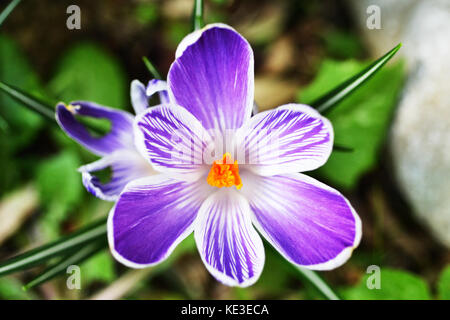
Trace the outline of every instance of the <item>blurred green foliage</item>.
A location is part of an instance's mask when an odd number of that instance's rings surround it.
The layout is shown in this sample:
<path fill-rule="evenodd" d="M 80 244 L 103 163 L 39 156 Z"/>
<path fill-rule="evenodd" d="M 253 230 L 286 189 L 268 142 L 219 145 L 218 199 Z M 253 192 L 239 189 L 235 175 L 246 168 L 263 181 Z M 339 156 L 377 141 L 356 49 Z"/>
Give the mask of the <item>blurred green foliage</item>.
<path fill-rule="evenodd" d="M 337 58 L 342 59 L 352 57 L 358 57 L 362 54 L 363 50 L 362 46 L 357 36 L 353 34 L 339 30 L 331 30 L 327 32 L 323 36 L 325 43 L 325 47 L 328 55 Z"/>
<path fill-rule="evenodd" d="M 450 300 L 450 265 L 447 265 L 442 272 L 438 280 L 437 287 L 438 294 L 438 298 L 444 300 Z"/>
<path fill-rule="evenodd" d="M 144 25 L 149 24 L 150 24 L 156 21 L 158 17 L 158 8 L 156 4 L 155 3 L 147 2 L 139 3 L 134 9 L 134 14 L 138 22 Z"/>
<path fill-rule="evenodd" d="M 171 44 L 174 47 L 178 46 L 178 45 L 181 41 L 190 31 L 191 27 L 189 23 L 180 21 L 175 21 L 166 26 L 166 38 Z"/>
<path fill-rule="evenodd" d="M 27 169 L 19 168 L 19 164 L 24 164 L 26 160 L 17 156 L 18 153 L 31 143 L 36 143 L 37 133 L 44 123 L 43 119 L 38 115 L 22 106 L 4 94 L 0 92 L 0 119 L 2 124 L 0 127 L 0 167 L 2 168 L 0 176 L 0 194 L 17 186 L 24 174 L 30 172 Z M 36 75 L 22 51 L 15 43 L 12 39 L 0 34 L 0 80 L 24 89 L 28 92 L 40 97 L 44 96 L 42 87 Z"/>
<path fill-rule="evenodd" d="M 26 58 L 14 41 L 4 36 L 0 36 L 0 79 L 39 97 L 51 97 L 67 102 L 74 100 L 86 100 L 124 109 L 129 105 L 128 88 L 124 71 L 117 59 L 98 46 L 92 43 L 81 43 L 64 52 L 51 80 L 47 86 L 42 85 Z M 67 138 L 60 128 L 52 128 L 54 142 L 62 147 L 64 151 L 51 155 L 41 156 L 38 162 L 31 163 L 35 176 L 35 180 L 40 196 L 42 212 L 39 219 L 38 224 L 43 233 L 41 241 L 45 242 L 58 238 L 63 232 L 63 223 L 69 218 L 77 224 L 84 224 L 97 215 L 92 210 L 101 210 L 107 213 L 107 208 L 91 205 L 99 202 L 83 189 L 81 181 L 81 177 L 77 169 L 87 158 L 89 162 L 96 158 Z M 27 162 L 21 162 L 16 153 L 39 140 L 38 131 L 44 128 L 42 118 L 0 92 L 0 117 L 8 127 L 1 127 L 0 144 L 3 150 L 0 159 L 5 178 L 0 180 L 4 191 L 12 188 L 12 182 L 19 184 L 24 179 L 18 174 L 25 171 L 25 165 L 31 165 Z M 82 265 L 85 285 L 95 281 L 110 282 L 116 278 L 114 261 L 109 252 L 104 251 L 97 254 Z M 12 278 L 2 278 L 0 284 L 0 297 L 23 299 L 29 297 L 21 289 L 22 284 Z M 100 122 L 103 127 L 109 126 L 109 123 Z M 25 159 L 31 159 L 28 155 Z"/>
<path fill-rule="evenodd" d="M 86 100 L 113 107 L 123 109 L 129 105 L 128 86 L 123 69 L 116 59 L 98 46 L 92 43 L 80 43 L 65 52 L 58 64 L 56 71 L 49 84 L 49 89 L 57 99 L 67 102 L 75 100 Z"/>
<path fill-rule="evenodd" d="M 36 298 L 32 293 L 22 290 L 23 284 L 18 280 L 12 277 L 4 277 L 0 279 L 0 299 L 11 300 L 27 300 L 31 299 Z"/>
<path fill-rule="evenodd" d="M 339 104 L 326 115 L 333 124 L 335 136 L 335 142 L 355 150 L 351 152 L 333 152 L 326 164 L 317 170 L 318 174 L 324 176 L 335 185 L 349 189 L 354 188 L 360 177 L 375 166 L 378 154 L 386 136 L 388 128 L 398 95 L 402 86 L 404 74 L 402 62 L 390 66 L 386 66 L 371 79 Z M 342 62 L 330 60 L 325 60 L 322 64 L 317 76 L 311 84 L 300 91 L 298 100 L 306 104 L 310 103 L 327 91 L 354 75 L 365 67 L 366 63 L 350 60 Z"/>
<path fill-rule="evenodd" d="M 57 155 L 50 158 L 38 166 L 36 180 L 42 203 L 44 213 L 40 219 L 40 224 L 49 239 L 56 239 L 60 234 L 60 225 L 67 217 L 70 212 L 73 212 L 73 208 L 80 202 L 83 192 L 80 175 L 76 170 L 80 165 L 80 160 L 77 154 L 70 150 L 66 150 Z"/>
<path fill-rule="evenodd" d="M 43 96 L 43 88 L 37 76 L 23 53 L 13 40 L 5 36 L 0 34 L 0 67 L 0 80 L 12 85 L 14 85 L 36 96 Z M 5 120 L 8 125 L 8 133 L 10 133 L 10 147 L 16 149 L 24 146 L 43 123 L 43 119 L 38 115 L 31 111 L 23 107 L 17 102 L 3 93 L 0 93 L 0 116 Z"/>
<path fill-rule="evenodd" d="M 114 261 L 111 257 L 109 250 L 103 250 L 92 257 L 86 261 L 81 265 L 81 269 L 83 273 L 82 281 L 85 282 L 86 285 L 94 281 L 99 281 L 109 283 L 116 279 L 116 274 L 114 265 Z"/>
<path fill-rule="evenodd" d="M 351 300 L 426 300 L 431 299 L 430 290 L 427 283 L 421 278 L 409 272 L 382 267 L 381 270 L 381 289 L 369 289 L 367 285 L 368 278 L 374 275 L 369 274 L 365 275 L 357 286 L 343 289 L 340 292 L 343 298 Z"/>

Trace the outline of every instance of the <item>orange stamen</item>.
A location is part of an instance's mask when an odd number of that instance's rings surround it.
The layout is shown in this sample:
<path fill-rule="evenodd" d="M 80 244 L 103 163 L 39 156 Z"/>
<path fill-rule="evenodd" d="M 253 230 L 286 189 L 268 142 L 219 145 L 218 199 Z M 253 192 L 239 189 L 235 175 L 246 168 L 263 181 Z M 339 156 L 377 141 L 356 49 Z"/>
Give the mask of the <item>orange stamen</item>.
<path fill-rule="evenodd" d="M 238 190 L 242 187 L 242 183 L 241 179 L 239 175 L 239 169 L 237 159 L 234 163 L 230 153 L 224 153 L 222 160 L 215 160 L 213 163 L 210 171 L 207 178 L 207 182 L 211 185 L 219 188 L 224 187 L 230 187 L 235 185 Z"/>

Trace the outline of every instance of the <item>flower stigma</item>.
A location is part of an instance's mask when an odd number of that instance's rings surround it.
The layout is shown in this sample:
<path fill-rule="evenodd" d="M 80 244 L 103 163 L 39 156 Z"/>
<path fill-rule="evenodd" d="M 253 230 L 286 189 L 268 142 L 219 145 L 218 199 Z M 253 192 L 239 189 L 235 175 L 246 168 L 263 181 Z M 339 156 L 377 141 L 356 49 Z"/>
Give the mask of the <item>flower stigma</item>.
<path fill-rule="evenodd" d="M 66 105 L 66 104 L 64 105 L 67 110 L 74 114 L 75 114 L 78 109 L 80 109 L 80 107 L 79 106 L 75 106 L 71 104 Z"/>
<path fill-rule="evenodd" d="M 239 169 L 238 164 L 236 159 L 233 163 L 233 159 L 230 153 L 224 153 L 222 160 L 215 160 L 212 165 L 211 169 L 208 175 L 207 180 L 208 184 L 219 188 L 224 187 L 232 187 L 234 184 L 238 190 L 242 187 L 242 182 L 239 173 Z"/>

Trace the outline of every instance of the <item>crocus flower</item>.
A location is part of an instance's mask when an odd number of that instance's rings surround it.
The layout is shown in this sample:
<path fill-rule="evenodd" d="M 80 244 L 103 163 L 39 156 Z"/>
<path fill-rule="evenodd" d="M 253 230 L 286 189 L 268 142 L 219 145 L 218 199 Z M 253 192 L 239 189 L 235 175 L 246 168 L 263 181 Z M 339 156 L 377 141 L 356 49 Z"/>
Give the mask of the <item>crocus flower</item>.
<path fill-rule="evenodd" d="M 154 171 L 149 163 L 139 154 L 134 146 L 133 127 L 134 116 L 127 112 L 99 105 L 92 102 L 76 101 L 66 105 L 60 102 L 56 108 L 56 119 L 61 128 L 72 138 L 102 159 L 78 168 L 82 175 L 83 184 L 90 193 L 104 200 L 115 201 L 127 183 L 135 179 L 153 174 Z M 168 103 L 167 86 L 165 81 L 154 79 L 148 82 L 147 88 L 137 80 L 132 81 L 130 91 L 133 108 L 136 114 L 145 111 L 149 106 L 149 97 L 158 92 L 161 103 Z M 111 131 L 102 137 L 95 136 L 78 121 L 76 116 L 108 119 L 111 124 Z M 103 183 L 93 173 L 103 170 L 110 167 L 112 172 L 110 181 Z"/>
<path fill-rule="evenodd" d="M 212 24 L 189 35 L 178 46 L 175 60 L 169 70 L 167 83 L 170 102 L 153 107 L 139 114 L 134 121 L 134 138 L 137 149 L 159 174 L 134 180 L 126 185 L 109 216 L 108 223 L 108 239 L 113 256 L 128 267 L 141 268 L 154 265 L 164 260 L 184 238 L 193 232 L 197 247 L 205 266 L 216 279 L 227 285 L 244 287 L 253 284 L 262 272 L 265 256 L 262 240 L 256 230 L 291 263 L 310 269 L 323 270 L 336 268 L 345 262 L 359 243 L 361 235 L 361 221 L 346 198 L 332 188 L 299 172 L 316 169 L 326 162 L 332 150 L 333 132 L 331 123 L 308 105 L 290 104 L 251 116 L 254 97 L 254 85 L 253 52 L 248 42 L 231 27 L 221 24 Z"/>

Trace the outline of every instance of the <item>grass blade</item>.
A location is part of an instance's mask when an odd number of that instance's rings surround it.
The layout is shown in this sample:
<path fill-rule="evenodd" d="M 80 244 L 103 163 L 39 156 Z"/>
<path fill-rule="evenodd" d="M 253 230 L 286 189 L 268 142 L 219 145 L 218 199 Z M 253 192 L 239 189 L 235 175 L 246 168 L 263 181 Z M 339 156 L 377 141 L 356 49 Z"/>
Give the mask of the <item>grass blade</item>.
<path fill-rule="evenodd" d="M 89 258 L 107 246 L 106 238 L 101 240 L 91 243 L 81 248 L 76 252 L 65 257 L 55 264 L 49 267 L 45 270 L 38 276 L 22 287 L 25 291 L 31 288 L 39 285 L 65 272 L 70 265 L 77 265 Z"/>
<path fill-rule="evenodd" d="M 29 94 L 13 86 L 0 81 L 0 90 L 7 94 L 15 100 L 22 104 L 22 105 L 35 112 L 42 116 L 56 126 L 57 124 L 55 117 L 55 110 L 52 106 Z M 84 125 L 94 132 L 100 135 L 105 134 L 104 130 L 97 125 L 82 118 L 78 120 Z"/>
<path fill-rule="evenodd" d="M 106 238 L 106 219 L 102 219 L 74 233 L 61 238 L 53 242 L 34 249 L 7 260 L 0 264 L 0 277 L 11 273 L 29 268 L 45 262 L 51 258 L 67 254 L 67 253 L 86 245 L 94 241 L 102 238 Z"/>
<path fill-rule="evenodd" d="M 300 272 L 302 276 L 310 282 L 316 289 L 320 291 L 323 296 L 330 300 L 340 300 L 340 299 L 337 295 L 320 276 L 315 272 L 311 270 L 300 267 L 296 267 L 296 269 Z"/>
<path fill-rule="evenodd" d="M 0 14 L 0 27 L 2 24 L 9 15 L 15 8 L 20 2 L 22 0 L 12 0 Z"/>
<path fill-rule="evenodd" d="M 55 123 L 55 115 L 54 110 L 51 106 L 35 97 L 34 97 L 13 86 L 7 84 L 1 81 L 0 82 L 0 90 L 7 94 L 15 100 L 21 103 L 33 111 L 41 115 L 48 120 Z"/>
<path fill-rule="evenodd" d="M 336 144 L 334 144 L 333 147 L 333 152 L 353 152 L 354 150 L 353 148 L 342 145 Z"/>
<path fill-rule="evenodd" d="M 149 71 L 152 76 L 156 79 L 162 79 L 161 75 L 160 74 L 157 70 L 155 66 L 150 62 L 148 58 L 144 56 L 142 59 L 145 65 Z"/>
<path fill-rule="evenodd" d="M 193 25 L 193 31 L 201 29 L 204 25 L 203 14 L 203 0 L 194 0 L 194 5 L 192 17 Z"/>
<path fill-rule="evenodd" d="M 359 87 L 385 65 L 396 53 L 401 47 L 401 43 L 400 43 L 383 56 L 371 64 L 359 73 L 338 86 L 327 93 L 320 98 L 311 103 L 311 106 L 317 109 L 322 114 L 328 112 L 341 101 Z"/>

